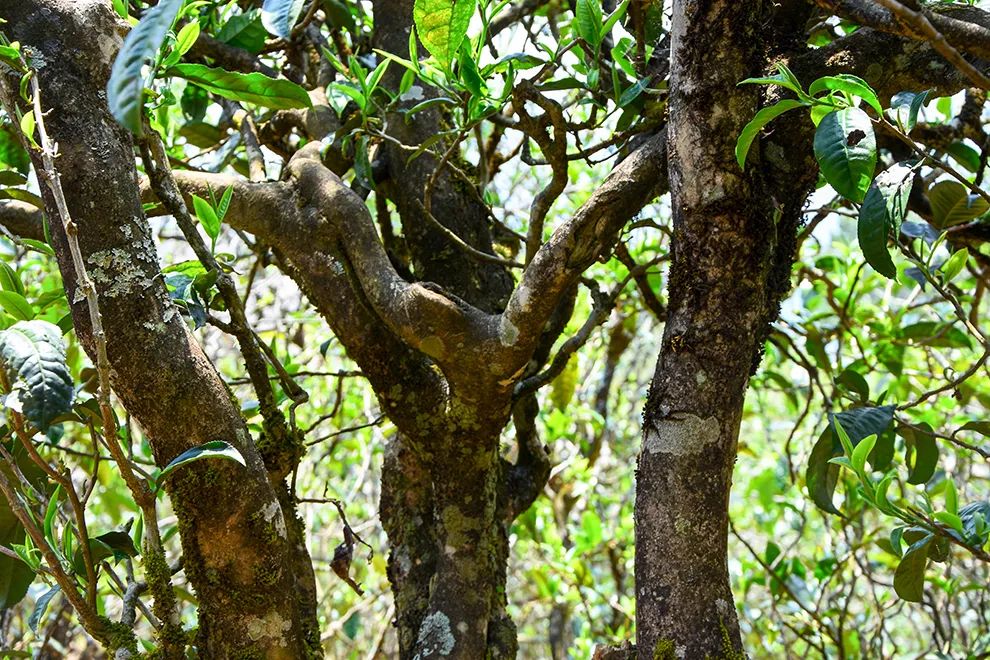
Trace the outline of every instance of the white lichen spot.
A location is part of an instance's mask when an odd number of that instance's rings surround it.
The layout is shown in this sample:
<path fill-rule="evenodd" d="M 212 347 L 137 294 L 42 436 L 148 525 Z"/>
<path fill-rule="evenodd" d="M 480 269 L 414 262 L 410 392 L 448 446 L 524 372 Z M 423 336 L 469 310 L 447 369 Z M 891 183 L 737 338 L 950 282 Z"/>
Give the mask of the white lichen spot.
<path fill-rule="evenodd" d="M 423 100 L 424 98 L 423 88 L 417 85 L 413 85 L 404 93 L 400 97 L 400 101 L 414 101 Z"/>
<path fill-rule="evenodd" d="M 518 339 L 519 333 L 518 329 L 507 319 L 505 315 L 501 315 L 499 323 L 499 341 L 504 346 L 513 346 L 517 339 Z"/>
<path fill-rule="evenodd" d="M 111 298 L 125 296 L 136 293 L 150 286 L 153 282 L 146 275 L 142 267 L 135 263 L 133 256 L 128 251 L 118 248 L 112 248 L 91 254 L 86 260 L 92 268 L 89 272 L 91 279 L 97 284 L 103 287 L 103 295 Z M 146 259 L 147 255 L 141 252 L 137 252 L 137 259 Z"/>
<path fill-rule="evenodd" d="M 450 655 L 454 648 L 456 640 L 452 634 L 449 617 L 442 612 L 435 612 L 425 617 L 420 628 L 416 646 L 420 649 L 413 660 L 419 660 L 423 657 L 444 656 Z"/>
<path fill-rule="evenodd" d="M 163 333 L 166 329 L 165 324 L 161 322 L 157 322 L 147 321 L 142 324 L 144 328 L 148 330 L 153 333 L 158 334 Z"/>
<path fill-rule="evenodd" d="M 708 445 L 718 442 L 720 434 L 720 423 L 713 415 L 704 419 L 692 414 L 675 414 L 659 421 L 654 428 L 648 429 L 644 442 L 646 448 L 651 454 L 664 453 L 676 455 L 685 455 L 699 453 Z"/>
<path fill-rule="evenodd" d="M 708 379 L 706 372 L 703 370 L 698 370 L 695 375 L 696 383 L 700 386 L 704 385 Z"/>
<path fill-rule="evenodd" d="M 282 617 L 278 612 L 270 611 L 262 618 L 252 615 L 245 620 L 246 635 L 253 641 L 271 640 L 280 646 L 285 646 L 287 635 L 291 629 L 291 621 Z"/>
<path fill-rule="evenodd" d="M 179 313 L 177 308 L 173 305 L 170 305 L 163 315 L 163 322 L 167 324 Z"/>
<path fill-rule="evenodd" d="M 445 545 L 444 550 L 444 551 L 446 555 L 451 556 L 455 554 L 457 549 L 453 546 L 449 545 Z"/>
<path fill-rule="evenodd" d="M 686 657 L 687 649 L 685 645 L 680 645 L 675 648 L 675 653 L 678 658 L 682 658 Z"/>
<path fill-rule="evenodd" d="M 469 631 L 469 626 L 466 622 L 462 621 L 457 624 L 457 628 L 460 633 L 465 634 Z"/>
<path fill-rule="evenodd" d="M 85 294 L 83 291 L 82 287 L 77 286 L 72 300 L 72 304 L 76 304 L 85 300 Z"/>
<path fill-rule="evenodd" d="M 287 538 L 287 530 L 281 508 L 277 501 L 273 500 L 262 509 L 262 515 L 266 521 L 275 525 L 276 530 L 280 537 Z"/>

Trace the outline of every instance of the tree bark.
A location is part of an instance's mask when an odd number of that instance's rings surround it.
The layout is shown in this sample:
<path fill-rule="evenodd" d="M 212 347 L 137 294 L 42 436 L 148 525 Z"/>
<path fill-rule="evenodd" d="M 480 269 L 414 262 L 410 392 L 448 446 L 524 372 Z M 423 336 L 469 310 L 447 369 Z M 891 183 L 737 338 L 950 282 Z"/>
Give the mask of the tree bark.
<path fill-rule="evenodd" d="M 670 275 L 668 315 L 659 360 L 646 407 L 643 444 L 637 471 L 636 540 L 637 650 L 640 659 L 732 657 L 741 653 L 741 639 L 729 581 L 727 562 L 728 501 L 745 389 L 768 323 L 776 305 L 770 284 L 778 241 L 774 205 L 755 174 L 742 172 L 733 158 L 735 139 L 756 110 L 757 90 L 736 83 L 762 69 L 762 2 L 678 0 L 673 5 L 671 94 L 668 151 L 675 241 Z"/>
<path fill-rule="evenodd" d="M 116 16 L 108 3 L 93 0 L 3 0 L 0 5 L 4 33 L 23 44 L 37 69 L 48 130 L 59 146 L 58 164 L 71 216 L 78 229 L 80 246 L 99 297 L 115 393 L 144 428 L 159 467 L 191 447 L 216 439 L 230 442 L 245 456 L 246 468 L 228 461 L 204 461 L 179 469 L 165 483 L 179 519 L 184 569 L 199 598 L 198 652 L 205 657 L 305 658 L 320 654 L 312 573 L 294 571 L 309 559 L 299 537 L 289 539 L 287 524 L 296 522 L 289 501 L 280 503 L 232 396 L 172 305 L 161 274 L 156 248 L 139 199 L 131 136 L 110 116 L 104 93 L 111 63 L 120 43 Z M 76 279 L 62 224 L 51 222 L 53 242 L 80 341 L 92 356 L 94 345 L 86 304 L 77 293 Z M 60 218 L 49 193 L 43 190 L 49 218 Z M 16 79 L 3 81 L 14 97 L 17 93 Z M 286 557 L 304 555 L 305 562 L 287 561 Z"/>

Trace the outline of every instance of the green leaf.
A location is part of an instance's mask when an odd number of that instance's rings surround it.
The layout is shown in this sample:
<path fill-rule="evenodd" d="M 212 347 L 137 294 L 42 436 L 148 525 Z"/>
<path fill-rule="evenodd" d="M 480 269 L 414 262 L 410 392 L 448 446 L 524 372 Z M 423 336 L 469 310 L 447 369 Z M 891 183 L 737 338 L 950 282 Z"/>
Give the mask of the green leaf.
<path fill-rule="evenodd" d="M 218 40 L 233 46 L 255 53 L 260 52 L 264 47 L 267 34 L 262 24 L 259 10 L 255 9 L 231 17 L 223 26 L 217 34 Z"/>
<path fill-rule="evenodd" d="M 832 458 L 841 454 L 842 450 L 838 440 L 830 427 L 826 427 L 813 448 L 808 463 L 806 471 L 806 482 L 809 495 L 814 503 L 824 511 L 839 515 L 840 511 L 834 506 L 832 499 L 838 477 L 839 467 L 829 462 Z"/>
<path fill-rule="evenodd" d="M 945 282 L 949 282 L 959 274 L 965 266 L 969 258 L 969 253 L 967 248 L 962 248 L 951 255 L 951 256 L 941 267 L 941 271 Z"/>
<path fill-rule="evenodd" d="M 231 201 L 233 189 L 233 185 L 228 185 L 221 197 L 216 209 L 218 219 L 222 222 L 226 215 Z"/>
<path fill-rule="evenodd" d="M 15 270 L 4 261 L 0 260 L 0 287 L 5 291 L 13 292 L 23 296 L 25 291 L 19 276 Z"/>
<path fill-rule="evenodd" d="M 827 76 L 816 80 L 809 86 L 808 93 L 813 96 L 827 90 L 844 92 L 862 99 L 874 109 L 880 117 L 884 112 L 875 91 L 862 79 L 856 76 L 848 74 L 840 74 L 835 76 Z"/>
<path fill-rule="evenodd" d="M 831 112 L 823 118 L 816 131 L 814 141 L 814 151 L 826 181 L 841 195 L 855 202 L 862 202 L 871 183 L 877 162 L 876 142 L 871 120 L 865 112 L 858 108 L 846 108 Z"/>
<path fill-rule="evenodd" d="M 36 148 L 39 147 L 34 136 L 36 127 L 36 120 L 34 114 L 34 110 L 33 109 L 22 115 L 19 125 L 21 131 L 30 144 Z"/>
<path fill-rule="evenodd" d="M 897 433 L 903 437 L 909 452 L 914 452 L 914 461 L 908 461 L 909 467 L 908 483 L 916 485 L 927 483 L 934 475 L 938 461 L 938 449 L 935 437 L 930 426 L 925 423 L 920 423 L 914 428 L 906 426 L 902 426 L 897 429 Z"/>
<path fill-rule="evenodd" d="M 170 74 L 177 75 L 211 92 L 228 99 L 250 103 L 273 109 L 308 108 L 312 105 L 309 96 L 304 88 L 288 80 L 270 78 L 258 72 L 244 73 L 232 72 L 199 64 L 178 64 L 169 70 Z"/>
<path fill-rule="evenodd" d="M 441 64 L 445 68 L 449 67 L 466 36 L 470 21 L 475 11 L 476 0 L 414 0 L 413 16 L 419 39 L 427 49 Z"/>
<path fill-rule="evenodd" d="M 865 469 L 867 458 L 874 448 L 876 444 L 878 436 L 875 434 L 871 434 L 859 442 L 855 447 L 852 453 L 851 462 L 857 473 L 865 474 Z"/>
<path fill-rule="evenodd" d="M 268 32 L 283 39 L 290 39 L 292 30 L 297 22 L 306 3 L 305 0 L 264 0 L 261 13 L 261 20 L 263 25 Z"/>
<path fill-rule="evenodd" d="M 54 523 L 58 508 L 58 500 L 62 493 L 62 488 L 59 484 L 51 495 L 47 506 L 46 515 L 44 521 L 44 534 L 47 541 L 55 548 Z"/>
<path fill-rule="evenodd" d="M 168 463 L 158 476 L 159 485 L 166 476 L 181 466 L 197 461 L 210 458 L 217 458 L 235 461 L 243 466 L 247 465 L 240 452 L 230 444 L 224 441 L 217 440 L 208 442 L 185 451 Z"/>
<path fill-rule="evenodd" d="M 625 16 L 630 0 L 623 0 L 620 4 L 608 17 L 605 21 L 600 33 L 599 42 L 603 40 L 609 34 L 610 34 L 615 24 Z"/>
<path fill-rule="evenodd" d="M 946 153 L 953 157 L 957 162 L 971 172 L 976 173 L 980 168 L 980 153 L 962 141 L 958 141 L 950 145 L 945 149 Z"/>
<path fill-rule="evenodd" d="M 623 91 L 618 100 L 618 105 L 620 108 L 624 108 L 638 98 L 647 87 L 651 79 L 651 76 L 647 76 L 638 80 L 638 81 Z"/>
<path fill-rule="evenodd" d="M 183 56 L 192 48 L 200 34 L 200 27 L 198 21 L 193 21 L 182 27 L 176 37 L 176 41 L 172 51 L 162 63 L 162 67 L 167 68 L 179 62 Z"/>
<path fill-rule="evenodd" d="M 834 414 L 829 413 L 829 418 L 834 427 L 838 428 L 834 421 L 838 420 L 841 427 L 847 434 L 851 444 L 855 445 L 868 436 L 881 434 L 892 424 L 895 406 L 890 405 L 878 407 L 866 407 L 854 408 Z"/>
<path fill-rule="evenodd" d="M 207 234 L 214 243 L 219 235 L 221 226 L 221 222 L 216 212 L 209 202 L 202 198 L 196 195 L 192 195 L 193 202 L 196 215 L 203 226 Z"/>
<path fill-rule="evenodd" d="M 958 495 L 956 487 L 953 481 L 947 478 L 946 480 L 945 497 L 945 507 L 946 511 L 954 515 L 958 514 Z"/>
<path fill-rule="evenodd" d="M 141 20 L 128 34 L 113 64 L 110 77 L 107 84 L 107 101 L 111 112 L 118 122 L 135 134 L 141 134 L 141 117 L 145 82 L 142 71 L 143 66 L 155 57 L 175 19 L 182 7 L 184 0 L 161 0 L 158 4 L 147 11 Z"/>
<path fill-rule="evenodd" d="M 600 46 L 603 23 L 601 0 L 576 0 L 575 7 L 575 16 L 576 34 L 597 52 Z"/>
<path fill-rule="evenodd" d="M 895 95 L 891 100 L 891 108 L 894 113 L 895 121 L 904 133 L 910 133 L 916 125 L 919 112 L 921 108 L 927 101 L 931 90 L 927 90 L 920 93 L 906 92 L 902 92 Z"/>
<path fill-rule="evenodd" d="M 735 151 L 736 159 L 741 169 L 745 169 L 745 163 L 747 155 L 753 142 L 761 130 L 771 121 L 787 111 L 805 105 L 800 100 L 786 99 L 780 101 L 774 105 L 760 110 L 744 127 L 737 140 Z"/>
<path fill-rule="evenodd" d="M 775 85 L 783 87 L 793 92 L 803 101 L 807 101 L 811 98 L 805 93 L 797 79 L 787 66 L 779 62 L 776 66 L 778 72 L 774 76 L 748 78 L 738 83 L 739 85 L 746 84 L 754 84 Z"/>
<path fill-rule="evenodd" d="M 60 593 L 60 586 L 53 586 L 38 598 L 28 620 L 29 625 L 33 632 L 37 634 L 39 626 L 44 616 L 53 597 Z"/>
<path fill-rule="evenodd" d="M 959 224 L 974 219 L 990 210 L 990 204 L 981 196 L 970 192 L 968 188 L 958 181 L 952 180 L 944 180 L 936 183 L 931 187 L 928 194 L 931 205 L 934 223 L 939 229 Z"/>
<path fill-rule="evenodd" d="M 35 313 L 33 308 L 29 302 L 21 295 L 12 291 L 2 291 L 0 294 L 0 306 L 7 312 L 16 319 L 25 321 L 29 321 L 35 317 Z"/>
<path fill-rule="evenodd" d="M 0 62 L 3 62 L 17 71 L 24 71 L 24 65 L 22 61 L 18 45 L 16 42 L 9 45 L 0 45 Z"/>
<path fill-rule="evenodd" d="M 887 247 L 888 237 L 892 232 L 896 239 L 907 212 L 907 206 L 914 178 L 914 171 L 911 167 L 898 163 L 878 175 L 870 187 L 861 206 L 858 223 L 858 237 L 860 246 L 868 263 L 879 272 L 892 280 L 896 275 L 896 270 Z"/>
<path fill-rule="evenodd" d="M 18 322 L 9 328 L 0 332 L 0 359 L 12 390 L 7 399 L 7 407 L 19 405 L 22 413 L 41 432 L 46 432 L 51 421 L 60 415 L 70 411 L 74 393 L 72 379 L 66 363 L 65 347 L 58 327 L 45 321 L 35 320 Z"/>
<path fill-rule="evenodd" d="M 927 565 L 929 545 L 933 538 L 929 535 L 912 544 L 904 554 L 895 572 L 894 581 L 895 592 L 903 599 L 912 602 L 922 602 L 925 574 L 925 569 Z"/>
<path fill-rule="evenodd" d="M 461 80 L 474 97 L 483 97 L 487 91 L 484 79 L 482 79 L 476 63 L 472 55 L 469 42 L 464 42 L 458 53 L 458 71 Z"/>

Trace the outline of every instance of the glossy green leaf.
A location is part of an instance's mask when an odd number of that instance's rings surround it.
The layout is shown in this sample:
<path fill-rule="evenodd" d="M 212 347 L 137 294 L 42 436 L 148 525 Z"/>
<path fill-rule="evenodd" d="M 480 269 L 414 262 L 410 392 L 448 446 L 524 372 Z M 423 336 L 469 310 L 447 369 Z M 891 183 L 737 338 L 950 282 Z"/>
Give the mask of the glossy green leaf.
<path fill-rule="evenodd" d="M 873 450 L 876 444 L 878 436 L 875 434 L 871 434 L 860 441 L 855 447 L 852 453 L 851 460 L 854 469 L 859 473 L 865 473 L 865 469 L 867 458 Z"/>
<path fill-rule="evenodd" d="M 879 174 L 870 187 L 861 206 L 857 225 L 859 244 L 868 263 L 877 271 L 891 279 L 896 276 L 896 269 L 887 248 L 888 239 L 891 234 L 896 238 L 907 212 L 907 206 L 914 178 L 914 168 L 899 163 Z"/>
<path fill-rule="evenodd" d="M 926 483 L 934 476 L 938 461 L 938 449 L 935 436 L 930 426 L 925 423 L 921 423 L 913 427 L 902 426 L 897 429 L 897 433 L 903 437 L 910 453 L 913 453 L 913 461 L 908 461 L 909 467 L 908 483 L 918 485 Z"/>
<path fill-rule="evenodd" d="M 158 476 L 159 485 L 166 476 L 178 468 L 193 462 L 210 458 L 216 458 L 235 461 L 243 466 L 246 464 L 239 450 L 224 441 L 217 440 L 208 442 L 185 451 L 168 463 Z"/>
<path fill-rule="evenodd" d="M 9 265 L 4 261 L 0 260 L 0 287 L 5 291 L 9 291 L 23 296 L 25 291 L 23 285 L 17 272 Z"/>
<path fill-rule="evenodd" d="M 902 599 L 912 602 L 921 602 L 923 595 L 925 575 L 925 569 L 927 565 L 929 546 L 933 538 L 929 535 L 913 543 L 904 554 L 895 572 L 893 584 L 896 592 Z"/>
<path fill-rule="evenodd" d="M 259 10 L 255 9 L 231 17 L 223 26 L 217 34 L 217 40 L 253 53 L 258 53 L 264 47 L 267 36 L 267 32 L 262 24 Z"/>
<path fill-rule="evenodd" d="M 172 51 L 162 63 L 162 67 L 167 68 L 179 62 L 183 56 L 192 48 L 200 34 L 200 27 L 198 21 L 191 21 L 181 28 L 176 37 L 176 41 Z"/>
<path fill-rule="evenodd" d="M 815 132 L 814 151 L 823 175 L 828 183 L 841 195 L 855 202 L 862 202 L 871 184 L 877 161 L 876 142 L 871 120 L 867 114 L 858 108 L 847 108 L 831 112 L 824 117 Z"/>
<path fill-rule="evenodd" d="M 883 109 L 875 91 L 861 78 L 848 74 L 840 74 L 835 76 L 827 76 L 816 80 L 809 86 L 808 93 L 815 96 L 824 91 L 839 91 L 847 93 L 862 99 L 876 111 L 878 115 L 882 115 Z"/>
<path fill-rule="evenodd" d="M 735 151 L 736 159 L 741 169 L 745 169 L 746 158 L 753 142 L 761 130 L 771 121 L 787 111 L 805 105 L 800 101 L 789 99 L 785 99 L 772 106 L 761 109 L 743 128 L 737 140 Z"/>
<path fill-rule="evenodd" d="M 158 4 L 148 10 L 137 25 L 128 34 L 113 64 L 107 86 L 107 101 L 111 112 L 118 122 L 137 135 L 141 133 L 141 118 L 145 81 L 142 69 L 155 58 L 185 0 L 161 0 Z"/>
<path fill-rule="evenodd" d="M 304 88 L 288 80 L 270 78 L 258 72 L 248 73 L 232 72 L 199 64 L 179 64 L 170 69 L 169 73 L 184 78 L 208 91 L 232 100 L 250 103 L 269 108 L 276 109 L 306 108 L 312 106 L 309 96 Z"/>
<path fill-rule="evenodd" d="M 891 100 L 891 107 L 896 122 L 903 132 L 910 133 L 913 129 L 917 122 L 917 118 L 920 110 L 927 101 L 930 94 L 931 90 L 927 90 L 919 93 L 907 92 L 902 92 L 895 95 Z"/>
<path fill-rule="evenodd" d="M 475 11 L 477 0 L 414 0 L 413 16 L 419 39 L 431 54 L 445 67 L 449 66 L 456 56 L 459 49 L 466 36 L 470 21 Z"/>
<path fill-rule="evenodd" d="M 42 621 L 52 599 L 61 591 L 59 585 L 54 585 L 43 594 L 39 596 L 29 617 L 28 623 L 32 631 L 37 634 L 39 626 Z"/>
<path fill-rule="evenodd" d="M 809 495 L 814 503 L 824 511 L 838 515 L 840 512 L 834 505 L 832 498 L 838 478 L 839 468 L 830 462 L 832 458 L 841 455 L 842 451 L 841 445 L 830 427 L 826 427 L 815 444 L 809 457 L 805 478 Z"/>
<path fill-rule="evenodd" d="M 0 332 L 0 360 L 12 389 L 7 399 L 7 407 L 18 408 L 37 429 L 44 432 L 56 417 L 70 411 L 74 393 L 72 377 L 66 364 L 66 356 L 61 330 L 56 326 L 44 320 L 20 321 L 7 329 Z"/>
<path fill-rule="evenodd" d="M 306 4 L 306 0 L 264 0 L 261 13 L 262 24 L 269 33 L 287 40 L 291 37 L 292 30 Z"/>
<path fill-rule="evenodd" d="M 464 85 L 471 93 L 475 97 L 483 97 L 487 91 L 485 83 L 480 74 L 477 64 L 472 55 L 469 43 L 465 42 L 460 49 L 458 55 L 458 71 L 460 78 Z"/>
<path fill-rule="evenodd" d="M 596 51 L 600 45 L 603 22 L 601 0 L 576 0 L 575 7 L 575 18 L 576 34 Z"/>
<path fill-rule="evenodd" d="M 12 291 L 0 291 L 0 307 L 16 319 L 24 321 L 30 321 L 36 316 L 33 307 L 22 295 Z"/>
<path fill-rule="evenodd" d="M 219 235 L 221 226 L 221 222 L 216 212 L 210 203 L 206 200 L 196 195 L 192 195 L 193 202 L 195 213 L 207 234 L 214 243 Z"/>
<path fill-rule="evenodd" d="M 948 260 L 942 265 L 940 269 L 942 273 L 944 281 L 948 282 L 954 279 L 962 270 L 965 266 L 969 258 L 969 252 L 967 248 L 962 248 L 952 254 Z"/>

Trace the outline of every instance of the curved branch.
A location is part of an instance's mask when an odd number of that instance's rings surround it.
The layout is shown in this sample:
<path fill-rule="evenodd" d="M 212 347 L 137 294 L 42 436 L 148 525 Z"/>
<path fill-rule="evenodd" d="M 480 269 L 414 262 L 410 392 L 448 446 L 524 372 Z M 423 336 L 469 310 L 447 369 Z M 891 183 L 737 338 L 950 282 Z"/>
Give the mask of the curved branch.
<path fill-rule="evenodd" d="M 622 161 L 570 221 L 559 227 L 537 253 L 526 269 L 521 282 L 512 295 L 505 311 L 499 319 L 499 339 L 512 355 L 511 364 L 517 368 L 528 360 L 534 344 L 561 297 L 589 266 L 613 244 L 620 229 L 653 198 L 667 189 L 666 129 L 662 129 Z"/>

